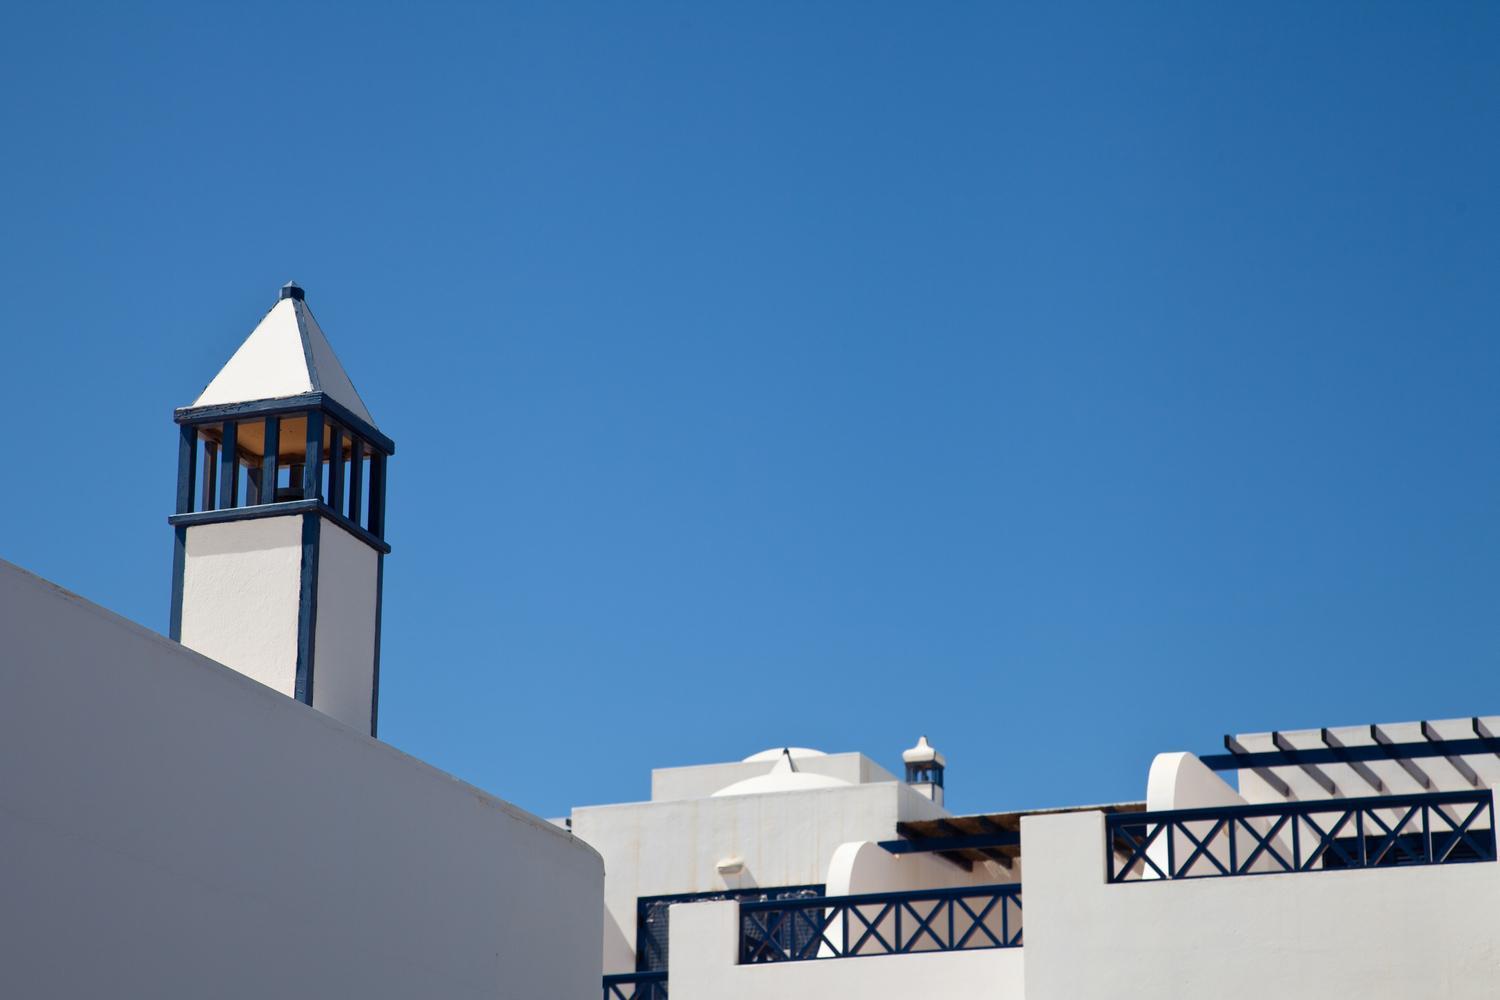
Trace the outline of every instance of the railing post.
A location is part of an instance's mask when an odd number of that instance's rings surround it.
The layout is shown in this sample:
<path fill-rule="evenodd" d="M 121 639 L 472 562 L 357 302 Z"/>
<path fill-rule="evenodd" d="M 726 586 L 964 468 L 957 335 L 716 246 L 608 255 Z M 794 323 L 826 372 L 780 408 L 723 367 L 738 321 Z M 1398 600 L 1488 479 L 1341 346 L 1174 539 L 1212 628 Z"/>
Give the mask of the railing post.
<path fill-rule="evenodd" d="M 1361 808 L 1355 808 L 1355 816 L 1356 832 L 1359 850 L 1360 868 L 1368 867 L 1368 853 L 1364 828 L 1364 816 L 1365 810 Z"/>
<path fill-rule="evenodd" d="M 1431 830 L 1431 807 L 1425 804 L 1421 807 L 1423 835 L 1423 860 L 1430 863 L 1434 860 L 1432 847 Z"/>

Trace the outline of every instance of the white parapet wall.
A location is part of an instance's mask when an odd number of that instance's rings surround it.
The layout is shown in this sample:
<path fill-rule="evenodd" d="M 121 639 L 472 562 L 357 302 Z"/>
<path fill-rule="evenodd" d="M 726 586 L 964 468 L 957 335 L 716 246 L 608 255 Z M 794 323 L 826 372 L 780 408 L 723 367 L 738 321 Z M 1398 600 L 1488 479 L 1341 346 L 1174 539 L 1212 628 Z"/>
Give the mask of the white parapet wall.
<path fill-rule="evenodd" d="M 599 996 L 602 864 L 596 852 L 557 828 L 245 677 L 0 561 L 0 986 L 2 997 L 160 997 L 559 998 L 593 1000 Z"/>
<path fill-rule="evenodd" d="M 1265 1000 L 1270 997 L 1363 1000 L 1375 998 L 1494 998 L 1500 991 L 1500 924 L 1493 918 L 1500 895 L 1500 865 L 1496 862 L 1106 883 L 1105 819 L 1100 812 L 1024 817 L 1027 1000 Z"/>
<path fill-rule="evenodd" d="M 671 1000 L 823 1000 L 846 997 L 862 1000 L 1022 1000 L 1024 993 L 1024 947 L 916 954 L 867 956 L 747 965 L 738 964 L 740 937 L 739 903 L 731 901 L 678 904 L 671 912 L 669 985 Z"/>
<path fill-rule="evenodd" d="M 572 812 L 572 830 L 606 858 L 607 875 L 602 962 L 607 973 L 622 973 L 635 969 L 638 898 L 642 897 L 823 884 L 834 852 L 847 842 L 894 838 L 898 821 L 946 815 L 940 808 L 896 780 L 789 792 L 686 799 L 578 808 Z M 733 874 L 720 873 L 719 862 L 734 857 L 741 865 Z"/>

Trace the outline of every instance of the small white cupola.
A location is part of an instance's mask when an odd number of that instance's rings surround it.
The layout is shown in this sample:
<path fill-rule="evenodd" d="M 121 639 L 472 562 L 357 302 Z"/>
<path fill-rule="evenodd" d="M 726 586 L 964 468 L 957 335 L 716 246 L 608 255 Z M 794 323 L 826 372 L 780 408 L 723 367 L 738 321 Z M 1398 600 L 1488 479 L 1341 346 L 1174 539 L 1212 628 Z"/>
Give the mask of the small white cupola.
<path fill-rule="evenodd" d="M 922 735 L 916 745 L 904 751 L 902 756 L 905 767 L 905 782 L 940 806 L 944 802 L 944 775 L 946 763 L 944 756 L 929 744 L 927 737 Z"/>

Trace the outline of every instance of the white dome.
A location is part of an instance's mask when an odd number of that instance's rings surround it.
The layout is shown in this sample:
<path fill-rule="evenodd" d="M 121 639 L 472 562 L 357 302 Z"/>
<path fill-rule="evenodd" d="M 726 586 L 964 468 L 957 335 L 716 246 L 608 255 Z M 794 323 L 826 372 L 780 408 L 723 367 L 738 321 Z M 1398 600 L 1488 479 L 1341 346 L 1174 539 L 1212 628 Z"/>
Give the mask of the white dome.
<path fill-rule="evenodd" d="M 849 782 L 828 776 L 797 771 L 793 765 L 794 753 L 793 748 L 784 748 L 773 753 L 780 754 L 780 759 L 770 772 L 733 783 L 713 793 L 713 797 L 717 797 L 811 790 L 847 786 Z M 813 756 L 823 756 L 814 751 Z M 756 755 L 763 761 L 765 756 Z"/>
<path fill-rule="evenodd" d="M 824 752 L 815 749 L 799 747 L 773 747 L 743 758 L 743 762 L 751 762 L 772 761 L 781 758 L 785 753 L 789 753 L 794 760 L 802 758 L 827 756 Z"/>

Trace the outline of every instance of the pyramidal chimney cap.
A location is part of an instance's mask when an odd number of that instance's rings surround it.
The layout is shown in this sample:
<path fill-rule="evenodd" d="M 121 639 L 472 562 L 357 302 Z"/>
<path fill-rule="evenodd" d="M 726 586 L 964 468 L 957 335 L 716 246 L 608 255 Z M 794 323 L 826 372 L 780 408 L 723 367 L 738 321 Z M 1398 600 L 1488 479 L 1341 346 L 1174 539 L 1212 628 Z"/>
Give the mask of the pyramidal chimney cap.
<path fill-rule="evenodd" d="M 303 301 L 305 297 L 304 290 L 293 281 L 289 281 L 280 288 L 280 299 L 293 299 L 299 301 Z"/>

